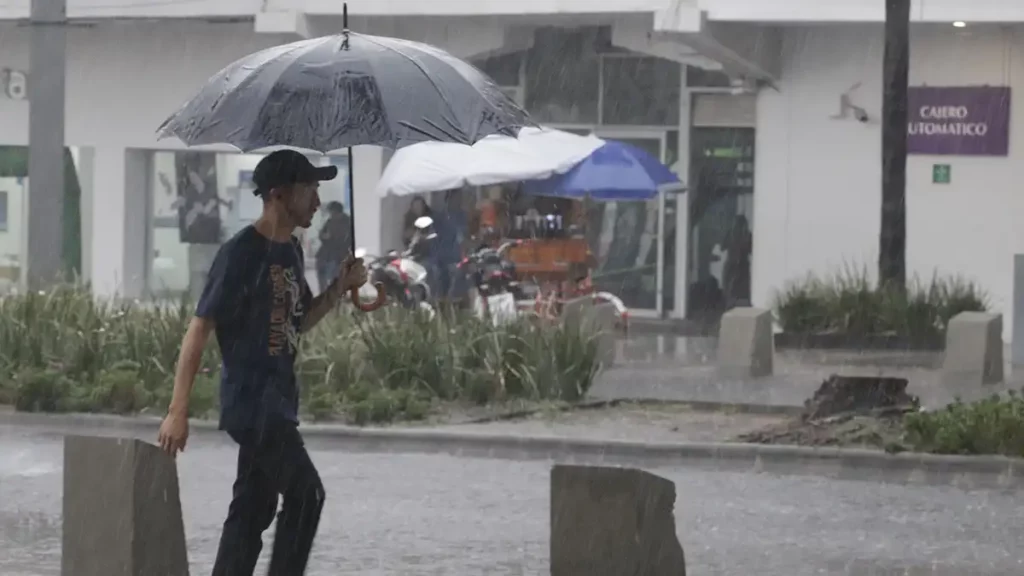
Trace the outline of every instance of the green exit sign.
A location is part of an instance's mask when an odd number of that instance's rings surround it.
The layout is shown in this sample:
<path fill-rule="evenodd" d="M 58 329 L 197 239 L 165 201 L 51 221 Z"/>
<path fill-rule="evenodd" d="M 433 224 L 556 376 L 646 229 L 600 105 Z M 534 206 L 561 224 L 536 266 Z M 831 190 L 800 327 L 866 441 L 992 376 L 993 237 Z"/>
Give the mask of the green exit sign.
<path fill-rule="evenodd" d="M 949 184 L 951 181 L 951 165 L 947 164 L 933 164 L 932 176 L 934 184 Z"/>

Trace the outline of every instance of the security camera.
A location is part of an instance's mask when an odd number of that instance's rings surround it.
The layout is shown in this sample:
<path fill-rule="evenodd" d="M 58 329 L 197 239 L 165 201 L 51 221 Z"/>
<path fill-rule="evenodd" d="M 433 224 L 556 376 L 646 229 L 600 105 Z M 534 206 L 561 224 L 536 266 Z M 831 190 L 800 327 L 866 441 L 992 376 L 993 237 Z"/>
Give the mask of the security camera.
<path fill-rule="evenodd" d="M 853 107 L 854 116 L 856 120 L 862 123 L 868 123 L 870 119 L 868 113 L 863 108 L 857 107 Z"/>
<path fill-rule="evenodd" d="M 8 98 L 14 100 L 23 100 L 27 98 L 27 87 L 28 81 L 26 73 L 20 71 L 9 69 L 0 69 L 0 84 L 3 93 Z"/>

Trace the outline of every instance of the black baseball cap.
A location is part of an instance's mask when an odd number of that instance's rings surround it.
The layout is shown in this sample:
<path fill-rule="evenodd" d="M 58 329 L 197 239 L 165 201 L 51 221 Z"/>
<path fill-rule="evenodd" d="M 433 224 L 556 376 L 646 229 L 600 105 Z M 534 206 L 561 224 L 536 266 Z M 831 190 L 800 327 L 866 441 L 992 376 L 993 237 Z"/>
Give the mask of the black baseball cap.
<path fill-rule="evenodd" d="M 315 167 L 306 156 L 294 150 L 282 149 L 267 155 L 258 163 L 253 173 L 253 182 L 256 187 L 254 194 L 260 196 L 272 189 L 278 187 L 332 180 L 338 175 L 338 168 L 334 166 Z"/>

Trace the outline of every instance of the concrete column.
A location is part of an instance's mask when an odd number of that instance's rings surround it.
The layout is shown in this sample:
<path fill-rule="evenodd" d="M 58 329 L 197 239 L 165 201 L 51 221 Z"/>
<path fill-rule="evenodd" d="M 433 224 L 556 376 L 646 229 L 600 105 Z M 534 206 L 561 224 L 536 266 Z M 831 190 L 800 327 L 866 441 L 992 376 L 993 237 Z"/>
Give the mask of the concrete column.
<path fill-rule="evenodd" d="M 1015 254 L 1013 264 L 1013 294 L 1012 309 L 1011 358 L 1013 366 L 1024 366 L 1024 254 Z"/>
<path fill-rule="evenodd" d="M 676 197 L 675 282 L 675 293 L 673 318 L 686 318 L 690 263 L 690 237 L 689 208 L 693 193 L 689 190 Z M 670 166 L 687 188 L 692 184 L 689 180 L 690 162 L 690 144 L 692 96 L 687 84 L 686 65 L 681 65 L 680 114 L 677 149 L 678 156 L 674 165 Z"/>
<path fill-rule="evenodd" d="M 32 0 L 30 12 L 31 37 L 29 92 L 29 176 L 31 191 L 28 196 L 28 242 L 24 248 L 27 286 L 33 290 L 44 289 L 57 281 L 63 273 L 62 258 L 64 175 L 63 149 L 64 145 L 66 47 L 66 0 Z"/>
<path fill-rule="evenodd" d="M 352 193 L 354 209 L 352 214 L 355 232 L 356 246 L 365 248 L 370 254 L 380 254 L 385 245 L 385 233 L 382 225 L 385 220 L 396 216 L 389 214 L 382 214 L 382 201 L 376 194 L 376 188 L 383 170 L 383 149 L 372 146 L 358 146 L 353 148 L 352 168 L 354 172 L 354 189 Z"/>

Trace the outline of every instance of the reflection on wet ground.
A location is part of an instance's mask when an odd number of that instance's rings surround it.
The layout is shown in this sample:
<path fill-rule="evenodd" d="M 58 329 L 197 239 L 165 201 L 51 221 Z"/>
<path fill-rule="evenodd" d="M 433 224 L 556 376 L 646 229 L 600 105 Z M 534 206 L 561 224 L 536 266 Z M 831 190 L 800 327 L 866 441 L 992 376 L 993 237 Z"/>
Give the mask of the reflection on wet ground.
<path fill-rule="evenodd" d="M 909 574 L 924 575 L 1018 576 L 1024 572 L 1024 503 L 1013 494 L 928 487 L 915 487 L 760 474 L 706 472 L 676 468 L 655 471 L 676 481 L 679 497 L 676 517 L 692 574 L 780 576 Z M 366 574 L 373 576 L 408 574 L 475 576 L 483 574 L 540 575 L 548 570 L 548 463 L 465 459 L 444 456 L 360 454 L 315 449 L 314 454 L 328 490 L 326 511 L 308 575 Z M 59 438 L 29 430 L 0 427 L 0 574 L 7 576 L 55 576 L 59 574 L 62 446 Z M 216 435 L 198 436 L 181 460 L 183 498 L 193 574 L 208 573 L 228 501 L 234 465 L 234 449 Z"/>
<path fill-rule="evenodd" d="M 617 361 L 627 364 L 672 363 L 683 365 L 701 365 L 715 362 L 717 338 L 711 337 L 680 336 L 664 334 L 644 334 L 640 333 L 618 339 Z M 845 364 L 857 366 L 880 366 L 892 368 L 936 368 L 941 364 L 942 352 L 897 350 L 892 351 L 818 350 L 804 350 L 782 349 L 775 353 L 788 362 L 812 364 Z"/>
<path fill-rule="evenodd" d="M 942 359 L 941 352 L 812 350 L 778 350 L 774 357 L 774 376 L 754 380 L 727 380 L 720 377 L 715 368 L 717 340 L 713 338 L 664 335 L 631 335 L 616 341 L 616 365 L 600 376 L 590 393 L 592 399 L 626 398 L 702 402 L 718 402 L 780 406 L 801 406 L 830 374 L 903 377 L 909 380 L 909 392 L 918 395 L 926 407 L 940 407 L 959 397 L 965 400 L 977 399 L 997 392 L 1024 387 L 1024 370 L 1015 371 L 1009 363 L 1005 366 L 1006 384 L 984 386 L 976 384 L 943 382 L 939 369 Z"/>

